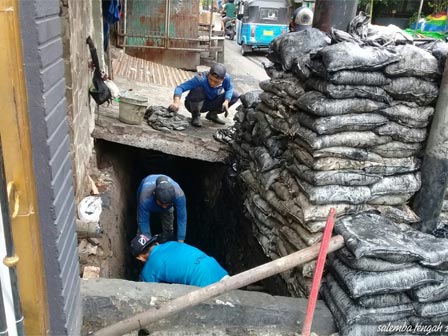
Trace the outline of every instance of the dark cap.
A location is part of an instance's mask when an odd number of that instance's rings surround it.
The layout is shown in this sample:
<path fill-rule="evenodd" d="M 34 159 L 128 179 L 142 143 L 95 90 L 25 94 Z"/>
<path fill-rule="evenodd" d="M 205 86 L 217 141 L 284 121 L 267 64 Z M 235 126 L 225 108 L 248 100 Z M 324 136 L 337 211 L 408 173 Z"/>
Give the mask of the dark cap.
<path fill-rule="evenodd" d="M 171 204 L 174 202 L 175 196 L 175 189 L 173 185 L 171 184 L 166 176 L 159 176 L 156 181 L 155 195 L 156 201 L 157 199 L 160 203 L 167 204 Z"/>
<path fill-rule="evenodd" d="M 216 63 L 211 66 L 209 73 L 214 76 L 221 79 L 224 79 L 226 74 L 226 69 L 222 64 Z"/>
<path fill-rule="evenodd" d="M 135 257 L 136 257 L 142 253 L 151 245 L 156 242 L 158 242 L 159 236 L 160 235 L 154 235 L 154 236 L 150 238 L 144 234 L 140 234 L 135 237 L 132 240 L 130 244 L 130 248 L 131 254 Z"/>

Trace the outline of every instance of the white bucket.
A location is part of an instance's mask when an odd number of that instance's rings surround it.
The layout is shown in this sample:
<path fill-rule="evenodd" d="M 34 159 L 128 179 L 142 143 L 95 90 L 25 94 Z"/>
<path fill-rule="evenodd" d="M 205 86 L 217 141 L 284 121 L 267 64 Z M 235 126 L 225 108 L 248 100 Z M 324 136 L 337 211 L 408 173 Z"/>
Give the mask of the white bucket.
<path fill-rule="evenodd" d="M 125 123 L 137 125 L 141 124 L 143 120 L 144 115 L 148 105 L 148 98 L 138 95 L 132 94 L 128 94 L 125 96 L 120 96 L 119 101 L 119 120 Z"/>

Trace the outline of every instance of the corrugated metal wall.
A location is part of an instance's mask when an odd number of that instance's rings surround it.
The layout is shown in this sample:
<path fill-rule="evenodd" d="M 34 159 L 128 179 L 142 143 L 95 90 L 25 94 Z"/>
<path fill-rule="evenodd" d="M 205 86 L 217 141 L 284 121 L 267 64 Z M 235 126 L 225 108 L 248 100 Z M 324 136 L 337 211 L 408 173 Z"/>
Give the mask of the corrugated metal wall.
<path fill-rule="evenodd" d="M 198 40 L 199 14 L 199 0 L 126 0 L 125 13 L 124 12 L 126 25 L 125 30 L 125 39 L 126 53 L 152 61 L 166 65 L 174 66 L 182 68 L 193 68 L 199 64 L 199 44 Z"/>
<path fill-rule="evenodd" d="M 75 223 L 74 203 L 69 131 L 68 127 L 65 95 L 64 62 L 62 57 L 61 20 L 59 16 L 60 6 L 59 0 L 29 0 L 20 2 L 20 11 L 25 68 L 33 155 L 33 161 L 38 199 L 39 219 L 45 267 L 48 306 L 50 315 L 50 329 L 47 335 L 79 335 L 81 324 L 80 284 Z"/>

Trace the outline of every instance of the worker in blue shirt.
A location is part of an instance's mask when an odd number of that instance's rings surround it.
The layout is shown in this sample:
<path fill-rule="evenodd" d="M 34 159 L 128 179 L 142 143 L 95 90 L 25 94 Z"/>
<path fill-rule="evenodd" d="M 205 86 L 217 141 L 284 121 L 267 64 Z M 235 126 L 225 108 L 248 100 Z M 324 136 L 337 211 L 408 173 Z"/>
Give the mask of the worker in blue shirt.
<path fill-rule="evenodd" d="M 140 234 L 131 241 L 130 250 L 133 256 L 144 263 L 141 275 L 141 280 L 145 282 L 155 282 L 174 283 L 204 287 L 219 281 L 224 278 L 228 277 L 228 273 L 224 270 L 214 258 L 209 256 L 200 250 L 187 244 L 174 241 L 170 241 L 162 244 L 158 243 L 159 237 L 157 235 L 150 238 L 144 235 Z"/>
<path fill-rule="evenodd" d="M 226 122 L 219 118 L 218 114 L 225 112 L 225 117 L 227 117 L 229 107 L 236 103 L 240 95 L 234 91 L 230 76 L 226 72 L 226 68 L 221 64 L 215 62 L 209 70 L 198 74 L 191 79 L 177 86 L 174 91 L 173 103 L 170 105 L 169 109 L 175 112 L 179 110 L 181 95 L 188 90 L 189 92 L 185 100 L 185 107 L 192 115 L 191 124 L 197 127 L 201 127 L 200 113 L 207 112 L 206 119 L 210 120 L 218 124 L 224 125 Z"/>
<path fill-rule="evenodd" d="M 162 226 L 162 235 L 167 240 L 171 239 L 174 234 L 173 221 L 174 223 L 174 208 L 176 209 L 177 221 L 177 241 L 184 242 L 186 234 L 186 223 L 187 219 L 186 202 L 185 194 L 178 184 L 168 176 L 164 175 L 155 174 L 150 175 L 143 179 L 138 189 L 137 195 L 138 205 L 138 224 L 139 232 L 151 237 L 150 222 L 150 216 L 151 212 L 156 213 L 160 213 L 160 217 Z"/>

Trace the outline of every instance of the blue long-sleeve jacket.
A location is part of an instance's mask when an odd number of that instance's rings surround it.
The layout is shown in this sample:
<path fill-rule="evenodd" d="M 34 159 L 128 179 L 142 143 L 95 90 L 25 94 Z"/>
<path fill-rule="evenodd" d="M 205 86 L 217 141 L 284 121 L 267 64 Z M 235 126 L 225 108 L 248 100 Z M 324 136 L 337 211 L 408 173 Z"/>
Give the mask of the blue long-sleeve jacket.
<path fill-rule="evenodd" d="M 228 274 L 219 264 L 214 258 L 207 255 L 198 249 L 185 243 L 171 241 L 155 246 L 152 250 L 141 272 L 141 280 L 147 282 L 160 282 L 175 283 L 203 287 L 219 281 Z"/>
<path fill-rule="evenodd" d="M 146 177 L 141 183 L 138 189 L 137 195 L 138 203 L 138 226 L 141 233 L 151 236 L 150 223 L 150 212 L 165 212 L 169 210 L 169 208 L 165 209 L 157 205 L 154 195 L 154 191 L 156 186 L 156 181 L 159 176 L 164 176 L 166 175 L 154 174 Z M 166 176 L 168 180 L 175 188 L 175 195 L 174 206 L 176 210 L 177 220 L 177 240 L 185 240 L 186 232 L 186 223 L 187 219 L 186 202 L 185 194 L 178 184 L 168 176 Z"/>
<path fill-rule="evenodd" d="M 221 85 L 213 89 L 209 84 L 207 78 L 208 72 L 202 72 L 191 79 L 183 83 L 176 87 L 174 92 L 174 96 L 181 96 L 184 92 L 189 91 L 200 86 L 203 86 L 207 99 L 212 100 L 222 93 L 222 89 L 224 89 L 224 98 L 229 101 L 231 100 L 233 93 L 233 87 L 230 76 L 227 73 Z"/>

